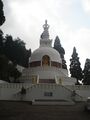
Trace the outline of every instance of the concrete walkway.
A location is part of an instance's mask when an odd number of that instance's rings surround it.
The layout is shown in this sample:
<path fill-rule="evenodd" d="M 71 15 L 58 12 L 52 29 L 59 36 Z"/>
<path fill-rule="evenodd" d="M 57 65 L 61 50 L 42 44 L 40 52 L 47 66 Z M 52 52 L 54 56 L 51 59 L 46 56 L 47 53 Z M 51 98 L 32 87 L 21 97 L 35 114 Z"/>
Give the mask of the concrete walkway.
<path fill-rule="evenodd" d="M 14 102 L 0 101 L 0 120 L 90 120 L 90 112 L 88 113 L 84 111 L 84 103 L 78 103 L 74 105 L 68 106 L 48 106 L 30 105 L 30 103 L 28 102 Z"/>

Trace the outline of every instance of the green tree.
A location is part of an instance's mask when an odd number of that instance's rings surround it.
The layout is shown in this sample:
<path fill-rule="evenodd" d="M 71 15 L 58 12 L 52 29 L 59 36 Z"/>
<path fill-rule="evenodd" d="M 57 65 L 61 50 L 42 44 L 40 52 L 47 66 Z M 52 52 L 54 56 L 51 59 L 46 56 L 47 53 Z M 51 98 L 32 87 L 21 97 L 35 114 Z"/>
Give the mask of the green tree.
<path fill-rule="evenodd" d="M 0 26 L 5 22 L 5 18 L 3 10 L 3 4 L 2 0 L 0 0 Z"/>
<path fill-rule="evenodd" d="M 56 49 L 59 53 L 62 59 L 62 67 L 63 69 L 67 69 L 66 60 L 64 59 L 65 51 L 60 42 L 60 40 L 58 36 L 56 36 L 54 44 L 54 49 Z"/>
<path fill-rule="evenodd" d="M 2 30 L 0 30 L 0 55 L 3 54 L 4 50 L 3 45 L 4 47 L 4 39 Z"/>
<path fill-rule="evenodd" d="M 12 68 L 10 72 L 10 77 L 14 78 L 14 81 L 12 82 L 17 83 L 20 82 L 16 79 L 19 78 L 21 76 L 21 72 L 18 71 L 16 67 L 12 66 Z"/>
<path fill-rule="evenodd" d="M 83 73 L 83 84 L 88 85 L 90 85 L 90 59 L 86 59 L 84 68 Z"/>
<path fill-rule="evenodd" d="M 7 81 L 5 80 L 7 80 L 8 72 L 7 73 L 8 69 L 8 58 L 4 55 L 0 55 L 0 79 Z"/>
<path fill-rule="evenodd" d="M 0 26 L 5 22 L 5 18 L 3 10 L 3 4 L 2 0 L 0 0 Z M 0 31 L 0 54 L 4 53 L 3 52 L 3 33 L 1 29 Z"/>
<path fill-rule="evenodd" d="M 6 35 L 5 38 L 4 49 L 4 53 L 8 58 L 9 60 L 13 61 L 13 54 L 14 56 L 13 47 L 13 37 L 10 35 Z"/>
<path fill-rule="evenodd" d="M 74 46 L 73 50 L 72 57 L 70 60 L 70 71 L 71 77 L 75 77 L 77 80 L 76 84 L 79 84 L 79 80 L 83 79 L 82 78 L 82 70 L 81 65 L 79 61 L 78 53 L 76 52 L 76 48 Z"/>
<path fill-rule="evenodd" d="M 10 61 L 8 59 L 5 55 L 0 55 L 0 79 L 5 80 L 3 81 L 11 82 L 10 79 L 10 77 L 14 78 L 14 82 L 17 82 L 17 78 L 20 77 L 21 73 L 17 70 L 16 65 L 17 64 L 14 64 Z"/>
<path fill-rule="evenodd" d="M 5 39 L 4 48 L 6 56 L 10 59 L 8 60 L 12 60 L 10 61 L 15 62 L 20 65 L 24 67 L 28 67 L 28 62 L 29 58 L 31 55 L 31 50 L 30 49 L 28 50 L 26 49 L 25 44 L 20 38 L 14 39 L 13 38 L 11 35 L 6 35 Z"/>

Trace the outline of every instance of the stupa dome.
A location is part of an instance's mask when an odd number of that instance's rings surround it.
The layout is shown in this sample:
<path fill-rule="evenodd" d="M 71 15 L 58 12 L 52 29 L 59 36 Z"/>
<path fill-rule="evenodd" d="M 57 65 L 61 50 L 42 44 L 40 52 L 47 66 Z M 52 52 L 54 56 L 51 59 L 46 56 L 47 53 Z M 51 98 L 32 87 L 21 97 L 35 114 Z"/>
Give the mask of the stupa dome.
<path fill-rule="evenodd" d="M 45 56 L 46 55 L 50 57 L 50 61 L 52 61 L 57 62 L 62 64 L 62 60 L 59 53 L 54 49 L 51 47 L 41 47 L 37 49 L 32 53 L 29 63 L 32 62 L 37 61 L 41 61 L 44 55 Z"/>

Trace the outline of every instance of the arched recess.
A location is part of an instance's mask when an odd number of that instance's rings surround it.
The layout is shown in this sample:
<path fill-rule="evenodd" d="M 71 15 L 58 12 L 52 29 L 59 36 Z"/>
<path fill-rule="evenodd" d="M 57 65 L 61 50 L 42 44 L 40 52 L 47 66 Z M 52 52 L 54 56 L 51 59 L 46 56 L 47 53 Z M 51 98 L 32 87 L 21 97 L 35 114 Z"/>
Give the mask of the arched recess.
<path fill-rule="evenodd" d="M 48 55 L 44 55 L 42 58 L 42 66 L 50 66 L 50 57 Z"/>

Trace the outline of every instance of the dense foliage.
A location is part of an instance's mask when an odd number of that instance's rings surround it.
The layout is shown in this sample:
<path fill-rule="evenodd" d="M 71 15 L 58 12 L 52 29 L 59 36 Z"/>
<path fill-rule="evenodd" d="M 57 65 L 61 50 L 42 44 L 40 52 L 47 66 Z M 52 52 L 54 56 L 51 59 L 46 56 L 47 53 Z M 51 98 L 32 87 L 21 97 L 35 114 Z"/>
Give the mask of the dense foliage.
<path fill-rule="evenodd" d="M 28 60 L 31 54 L 31 49 L 29 50 L 26 49 L 25 44 L 21 39 L 17 38 L 18 39 L 12 39 L 14 38 L 10 35 L 6 35 L 4 42 L 4 49 L 5 55 L 12 61 L 17 63 L 15 64 L 18 64 L 24 67 L 28 67 Z"/>
<path fill-rule="evenodd" d="M 5 35 L 7 36 L 3 37 L 3 33 L 1 30 L 0 39 L 0 54 L 2 54 L 6 55 L 6 57 L 14 63 L 18 64 L 24 67 L 28 67 L 28 60 L 31 54 L 31 49 L 27 50 L 25 46 L 25 44 L 21 39 L 17 38 L 18 39 L 12 39 L 14 38 L 10 35 Z"/>
<path fill-rule="evenodd" d="M 77 83 L 75 84 L 79 84 L 79 80 L 83 79 L 82 78 L 82 71 L 81 64 L 80 64 L 78 55 L 76 51 L 76 50 L 75 46 L 73 49 L 72 58 L 70 60 L 70 71 L 71 77 L 75 77 L 77 79 Z"/>
<path fill-rule="evenodd" d="M 88 85 L 90 85 L 90 59 L 86 59 L 86 60 L 83 72 L 84 77 L 83 78 L 83 84 Z"/>
<path fill-rule="evenodd" d="M 21 74 L 18 70 L 17 68 L 17 64 L 22 66 L 24 67 L 28 67 L 28 60 L 31 54 L 31 49 L 29 50 L 26 49 L 25 44 L 21 39 L 17 38 L 18 39 L 12 39 L 14 38 L 10 35 L 6 35 L 5 38 L 1 29 L 0 32 L 0 79 L 10 82 L 11 82 L 10 79 L 12 76 L 13 80 L 12 82 L 18 82 L 17 79 Z M 5 18 L 3 10 L 3 2 L 0 0 L 0 26 L 5 22 Z"/>
<path fill-rule="evenodd" d="M 25 43 L 21 40 L 19 38 L 15 39 L 12 39 L 14 38 L 10 35 L 5 35 L 7 36 L 3 37 L 3 33 L 4 32 L 0 31 L 0 79 L 2 79 L 8 81 L 9 81 L 9 78 L 12 77 L 14 78 L 14 82 L 16 82 L 16 80 L 21 74 L 17 69 L 17 67 L 16 69 L 17 64 L 22 66 L 24 67 L 28 67 L 28 61 L 31 54 L 31 50 L 27 50 L 25 47 Z M 9 64 L 10 61 L 12 61 L 12 64 Z"/>
<path fill-rule="evenodd" d="M 19 76 L 20 78 L 21 73 L 17 70 L 16 65 L 10 61 L 9 60 L 5 55 L 0 55 L 0 79 L 3 80 L 8 81 L 6 82 L 18 82 L 17 79 Z M 13 78 L 13 80 L 11 81 L 10 77 L 11 78 Z"/>
<path fill-rule="evenodd" d="M 0 0 L 0 26 L 5 22 L 5 18 L 3 10 L 3 4 L 2 0 Z"/>
<path fill-rule="evenodd" d="M 63 69 L 67 69 L 67 67 L 66 62 L 64 58 L 65 52 L 64 48 L 61 46 L 60 40 L 58 36 L 56 36 L 54 44 L 54 49 L 56 49 L 59 53 L 62 59 L 62 67 Z"/>
<path fill-rule="evenodd" d="M 17 79 L 21 74 L 17 69 L 17 67 L 16 69 L 17 64 L 22 66 L 24 67 L 28 67 L 28 61 L 31 54 L 31 50 L 27 50 L 25 47 L 25 43 L 21 40 L 19 38 L 15 39 L 12 39 L 14 38 L 10 35 L 6 35 L 4 38 L 3 33 L 0 29 L 0 79 L 10 82 L 10 77 L 14 78 L 13 82 L 18 82 Z M 11 64 L 10 63 L 9 65 L 10 61 L 12 61 Z"/>

